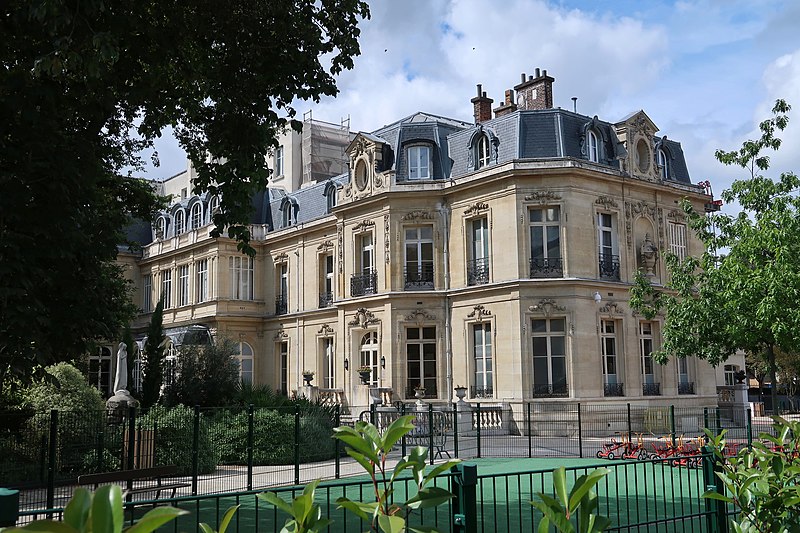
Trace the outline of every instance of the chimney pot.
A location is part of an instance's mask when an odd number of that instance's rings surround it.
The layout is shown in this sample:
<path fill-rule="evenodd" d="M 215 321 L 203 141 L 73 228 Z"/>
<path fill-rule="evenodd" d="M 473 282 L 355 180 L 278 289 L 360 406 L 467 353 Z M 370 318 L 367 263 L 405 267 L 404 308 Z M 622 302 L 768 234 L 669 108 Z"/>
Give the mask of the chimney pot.
<path fill-rule="evenodd" d="M 540 75 L 540 70 L 541 69 L 537 68 L 535 70 L 535 76 L 538 78 Z"/>
<path fill-rule="evenodd" d="M 547 76 L 547 71 L 545 68 L 543 71 L 543 76 Z"/>
<path fill-rule="evenodd" d="M 528 77 L 528 81 L 532 81 L 534 79 L 534 75 L 533 77 L 532 75 Z"/>
<path fill-rule="evenodd" d="M 481 97 L 482 85 L 482 84 L 477 84 L 477 96 Z"/>
<path fill-rule="evenodd" d="M 505 92 L 505 104 L 511 104 L 513 101 L 513 90 L 508 88 Z"/>
<path fill-rule="evenodd" d="M 523 73 L 521 73 L 521 83 L 525 83 L 526 79 L 526 75 L 523 71 Z"/>

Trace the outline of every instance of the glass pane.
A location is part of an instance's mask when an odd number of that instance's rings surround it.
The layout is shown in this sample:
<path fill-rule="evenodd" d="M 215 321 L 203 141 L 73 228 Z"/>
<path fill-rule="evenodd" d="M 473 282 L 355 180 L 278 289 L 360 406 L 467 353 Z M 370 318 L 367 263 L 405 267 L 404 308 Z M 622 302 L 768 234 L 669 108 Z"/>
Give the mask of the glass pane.
<path fill-rule="evenodd" d="M 530 222 L 541 222 L 542 220 L 542 210 L 540 209 L 533 209 L 529 211 Z"/>
<path fill-rule="evenodd" d="M 552 358 L 552 367 L 553 385 L 562 387 L 566 386 L 567 381 L 566 378 L 566 359 L 563 357 Z"/>
<path fill-rule="evenodd" d="M 549 258 L 557 258 L 561 256 L 560 250 L 559 231 L 560 228 L 557 226 L 547 226 L 547 249 Z"/>
<path fill-rule="evenodd" d="M 551 354 L 554 356 L 561 356 L 565 355 L 565 338 L 560 336 L 550 337 L 551 345 Z"/>
<path fill-rule="evenodd" d="M 547 356 L 547 337 L 533 337 L 533 357 L 542 356 Z"/>
<path fill-rule="evenodd" d="M 423 328 L 423 338 L 428 339 L 435 339 L 436 337 L 436 328 L 434 327 L 427 327 Z"/>
<path fill-rule="evenodd" d="M 406 228 L 405 233 L 405 239 L 408 241 L 413 240 L 417 240 L 417 228 Z"/>
<path fill-rule="evenodd" d="M 419 339 L 420 337 L 420 329 L 418 328 L 409 328 L 406 330 L 407 334 L 407 339 Z"/>
<path fill-rule="evenodd" d="M 543 319 L 534 319 L 532 322 L 532 332 L 547 332 L 547 321 Z"/>
<path fill-rule="evenodd" d="M 421 228 L 419 228 L 420 232 L 420 238 L 424 240 L 431 240 L 433 237 L 433 231 L 432 226 L 425 226 Z"/>
<path fill-rule="evenodd" d="M 547 221 L 556 222 L 560 220 L 560 208 L 557 207 L 547 208 Z"/>
<path fill-rule="evenodd" d="M 433 262 L 433 243 L 421 243 L 421 252 L 422 260 L 428 262 Z"/>
<path fill-rule="evenodd" d="M 536 226 L 531 228 L 531 254 L 532 258 L 544 258 L 543 235 L 544 228 L 541 226 Z"/>
<path fill-rule="evenodd" d="M 565 319 L 550 319 L 550 331 L 557 332 L 561 332 L 565 331 Z"/>
<path fill-rule="evenodd" d="M 548 368 L 548 362 L 546 357 L 534 357 L 533 359 L 534 385 L 546 385 L 549 383 Z"/>

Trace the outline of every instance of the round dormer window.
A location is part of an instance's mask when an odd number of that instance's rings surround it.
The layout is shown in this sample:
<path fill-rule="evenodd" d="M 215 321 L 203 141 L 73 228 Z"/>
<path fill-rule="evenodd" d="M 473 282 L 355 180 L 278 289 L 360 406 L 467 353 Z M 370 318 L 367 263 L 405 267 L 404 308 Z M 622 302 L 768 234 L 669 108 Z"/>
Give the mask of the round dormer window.
<path fill-rule="evenodd" d="M 650 150 L 648 144 L 645 139 L 640 138 L 636 145 L 636 156 L 638 169 L 643 173 L 648 171 L 650 167 Z"/>
<path fill-rule="evenodd" d="M 356 187 L 360 190 L 366 189 L 367 181 L 367 167 L 366 162 L 362 159 L 357 161 L 354 172 L 354 178 Z"/>

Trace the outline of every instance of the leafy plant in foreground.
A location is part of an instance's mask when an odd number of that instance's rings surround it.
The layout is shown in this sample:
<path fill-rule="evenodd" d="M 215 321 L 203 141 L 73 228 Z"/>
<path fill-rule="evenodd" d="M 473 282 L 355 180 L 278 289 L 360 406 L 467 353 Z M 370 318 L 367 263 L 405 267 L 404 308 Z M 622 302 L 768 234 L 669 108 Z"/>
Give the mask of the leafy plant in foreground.
<path fill-rule="evenodd" d="M 588 474 L 582 476 L 577 479 L 571 491 L 567 494 L 566 471 L 563 466 L 553 471 L 553 482 L 556 498 L 543 493 L 536 493 L 540 501 L 529 502 L 544 514 L 538 528 L 539 533 L 547 533 L 551 523 L 559 531 L 563 533 L 580 533 L 603 532 L 612 522 L 606 517 L 594 513 L 598 507 L 598 499 L 593 487 L 611 471 L 606 468 L 598 468 Z M 570 521 L 573 516 L 577 516 L 577 527 Z"/>
<path fill-rule="evenodd" d="M 307 485 L 300 496 L 295 497 L 291 503 L 287 503 L 275 493 L 267 492 L 259 494 L 258 498 L 273 504 L 279 509 L 289 514 L 291 518 L 287 519 L 280 533 L 315 533 L 326 529 L 332 521 L 322 517 L 321 507 L 314 502 L 315 490 L 320 481 L 316 480 Z"/>

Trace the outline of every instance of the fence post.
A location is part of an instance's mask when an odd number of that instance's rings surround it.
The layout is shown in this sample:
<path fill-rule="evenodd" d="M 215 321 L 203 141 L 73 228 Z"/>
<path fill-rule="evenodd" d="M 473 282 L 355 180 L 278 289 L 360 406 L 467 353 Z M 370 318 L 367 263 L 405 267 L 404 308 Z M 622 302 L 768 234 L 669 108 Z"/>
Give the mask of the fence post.
<path fill-rule="evenodd" d="M 670 431 L 670 435 L 672 447 L 674 448 L 676 443 L 675 432 L 675 422 L 674 405 L 671 404 L 669 407 Z"/>
<path fill-rule="evenodd" d="M 452 507 L 453 531 L 460 533 L 477 533 L 477 466 L 473 464 L 462 463 L 453 467 L 452 470 L 455 474 L 453 478 L 454 489 L 454 498 Z"/>
<path fill-rule="evenodd" d="M 300 481 L 300 406 L 295 404 L 295 416 L 294 449 L 294 481 L 295 485 L 299 485 Z"/>
<path fill-rule="evenodd" d="M 198 491 L 199 459 L 199 442 L 200 420 L 200 409 L 198 405 L 195 405 L 194 412 L 192 454 L 192 495 L 197 495 Z"/>
<path fill-rule="evenodd" d="M 340 439 L 334 439 L 335 445 L 335 480 L 340 478 Z M 335 413 L 335 427 L 339 427 L 341 424 L 341 404 L 336 404 Z"/>
<path fill-rule="evenodd" d="M 725 494 L 725 489 L 723 481 L 714 473 L 721 470 L 721 463 L 712 450 L 711 446 L 703 445 L 703 475 L 706 491 L 714 491 L 720 494 Z M 728 533 L 728 523 L 726 505 L 723 501 L 704 498 L 706 503 L 708 531 L 719 533 Z"/>
<path fill-rule="evenodd" d="M 376 407 L 374 403 L 371 403 L 369 408 L 370 414 L 370 423 L 373 425 L 377 426 L 376 421 Z"/>
<path fill-rule="evenodd" d="M 452 404 L 453 410 L 453 424 L 454 432 L 453 430 L 454 450 L 454 457 L 458 458 L 459 456 L 458 428 L 459 423 L 458 412 L 458 402 Z"/>
<path fill-rule="evenodd" d="M 97 472 L 104 472 L 104 449 L 105 451 L 104 442 L 105 429 L 101 423 L 99 428 L 97 444 Z"/>
<path fill-rule="evenodd" d="M 631 404 L 627 402 L 627 422 L 628 436 L 629 442 L 632 442 L 632 425 Z"/>
<path fill-rule="evenodd" d="M 718 436 L 721 432 L 721 421 L 720 410 L 718 406 L 715 411 L 715 435 L 717 435 Z"/>
<path fill-rule="evenodd" d="M 434 437 L 433 410 L 433 406 L 430 402 L 428 405 L 428 421 L 429 453 L 429 461 L 432 466 L 434 463 Z"/>
<path fill-rule="evenodd" d="M 247 458 L 247 490 L 252 490 L 253 471 L 254 453 L 254 406 L 252 403 L 248 405 L 248 425 Z"/>
<path fill-rule="evenodd" d="M 54 508 L 55 469 L 56 469 L 57 439 L 58 427 L 58 410 L 51 410 L 50 415 L 49 440 L 49 451 L 47 477 L 47 508 L 50 509 Z"/>
<path fill-rule="evenodd" d="M 746 408 L 746 421 L 747 443 L 748 449 L 752 449 L 752 413 L 750 408 Z"/>
<path fill-rule="evenodd" d="M 583 447 L 582 424 L 582 416 L 581 403 L 577 403 L 578 432 L 579 456 L 581 458 L 583 458 Z"/>
<path fill-rule="evenodd" d="M 481 405 L 479 401 L 476 405 L 476 427 L 477 449 L 477 458 L 481 458 Z"/>
<path fill-rule="evenodd" d="M 128 445 L 125 469 L 135 469 L 135 464 L 134 459 L 135 459 L 136 435 L 136 407 L 129 407 L 128 416 Z M 129 480 L 127 487 L 129 491 L 132 487 L 132 480 Z"/>
<path fill-rule="evenodd" d="M 407 445 L 406 436 L 405 433 L 401 439 L 401 456 L 404 457 L 406 456 L 406 449 Z M 406 407 L 405 403 L 402 403 L 400 408 L 401 416 L 405 416 L 406 414 Z"/>
<path fill-rule="evenodd" d="M 532 456 L 532 443 L 531 420 L 531 401 L 526 404 L 527 417 L 526 426 L 527 426 L 528 444 L 528 450 L 529 458 L 533 457 Z"/>
<path fill-rule="evenodd" d="M 705 429 L 710 430 L 709 423 L 708 408 L 704 406 L 703 410 L 704 426 Z M 708 441 L 708 437 L 704 435 L 704 439 L 707 443 Z"/>
<path fill-rule="evenodd" d="M 158 460 L 157 451 L 157 445 L 158 427 L 158 423 L 154 419 L 153 423 L 152 440 L 152 451 L 153 455 L 152 462 L 153 467 L 158 465 L 157 458 Z"/>

